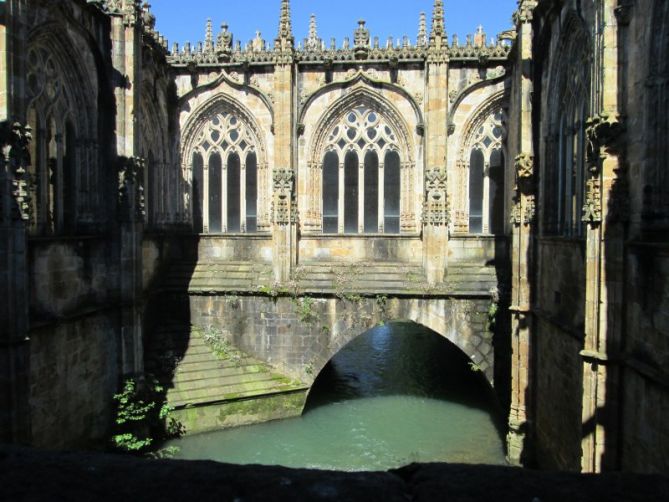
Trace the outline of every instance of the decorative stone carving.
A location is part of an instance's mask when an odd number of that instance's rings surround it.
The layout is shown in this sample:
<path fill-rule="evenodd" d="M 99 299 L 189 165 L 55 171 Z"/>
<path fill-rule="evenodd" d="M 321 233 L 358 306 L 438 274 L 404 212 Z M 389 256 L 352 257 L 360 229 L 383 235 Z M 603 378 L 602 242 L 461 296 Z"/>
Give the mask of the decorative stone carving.
<path fill-rule="evenodd" d="M 354 50 L 356 59 L 367 59 L 369 52 L 370 36 L 370 32 L 365 26 L 365 20 L 358 20 L 358 27 L 354 33 Z"/>
<path fill-rule="evenodd" d="M 536 208 L 534 190 L 534 158 L 532 154 L 524 152 L 516 156 L 515 161 L 516 180 L 515 193 L 513 200 L 510 222 L 516 226 L 523 224 L 528 225 L 533 224 L 536 213 Z"/>
<path fill-rule="evenodd" d="M 273 215 L 274 223 L 278 225 L 288 225 L 296 222 L 297 213 L 295 205 L 296 202 L 293 197 L 294 173 L 292 169 L 279 169 L 274 171 L 273 176 L 274 199 L 273 202 Z"/>
<path fill-rule="evenodd" d="M 29 221 L 31 216 L 31 205 L 27 174 L 30 163 L 29 145 L 32 140 L 32 129 L 15 121 L 10 127 L 6 121 L 0 130 L 0 143 L 2 150 L 2 156 L 3 164 L 9 167 L 8 172 L 10 179 L 10 192 L 14 205 L 11 217 L 16 220 Z M 5 207 L 0 207 L 0 218 L 6 211 Z M 4 197 L 0 197 L 1 204 Z"/>
<path fill-rule="evenodd" d="M 534 169 L 534 160 L 533 155 L 526 153 L 522 153 L 515 157 L 515 161 L 516 173 L 519 180 L 523 180 L 532 178 Z"/>
<path fill-rule="evenodd" d="M 424 203 L 423 218 L 424 225 L 441 226 L 448 225 L 450 221 L 449 206 L 447 196 L 447 173 L 439 169 L 432 169 L 427 171 L 425 176 L 426 196 Z"/>
<path fill-rule="evenodd" d="M 601 150 L 617 151 L 618 147 L 618 141 L 623 131 L 623 127 L 621 123 L 618 115 L 603 112 L 587 119 L 586 124 L 586 136 L 587 140 L 586 159 L 591 170 L 599 170 L 599 162 L 605 153 Z"/>
<path fill-rule="evenodd" d="M 602 219 L 601 194 L 601 184 L 598 175 L 587 180 L 586 184 L 585 199 L 583 209 L 582 221 L 588 223 L 600 223 Z"/>
<path fill-rule="evenodd" d="M 522 23 L 532 22 L 533 18 L 533 10 L 538 4 L 537 0 L 520 0 L 518 8 L 513 15 L 513 21 L 516 26 Z"/>

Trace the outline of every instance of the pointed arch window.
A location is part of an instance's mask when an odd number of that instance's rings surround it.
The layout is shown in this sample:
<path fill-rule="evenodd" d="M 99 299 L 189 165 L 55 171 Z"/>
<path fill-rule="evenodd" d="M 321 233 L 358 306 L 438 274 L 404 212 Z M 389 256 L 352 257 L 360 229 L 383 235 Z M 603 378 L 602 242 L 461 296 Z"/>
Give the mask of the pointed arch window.
<path fill-rule="evenodd" d="M 196 136 L 191 159 L 192 174 L 193 220 L 194 231 L 208 233 L 253 233 L 259 231 L 259 196 L 261 191 L 258 156 L 258 139 L 239 114 L 225 110 L 220 110 L 212 114 Z"/>
<path fill-rule="evenodd" d="M 327 142 L 327 149 L 322 162 L 322 229 L 324 233 L 372 234 L 377 233 L 396 234 L 400 232 L 400 203 L 401 185 L 399 144 L 395 131 L 379 112 L 366 105 L 360 105 L 350 110 L 331 128 Z"/>
<path fill-rule="evenodd" d="M 469 219 L 468 223 L 469 233 L 476 234 L 499 234 L 504 232 L 504 196 L 505 162 L 502 144 L 504 135 L 502 110 L 498 109 L 489 115 L 483 123 L 479 125 L 474 135 L 469 152 L 469 172 L 468 211 Z"/>
<path fill-rule="evenodd" d="M 27 119 L 33 133 L 33 140 L 31 144 L 31 164 L 29 174 L 29 186 L 32 206 L 30 228 L 32 234 L 76 233 L 83 200 L 79 200 L 80 194 L 89 194 L 80 177 L 85 174 L 87 180 L 94 179 L 90 173 L 82 173 L 81 164 L 82 150 L 81 145 L 84 135 L 90 134 L 88 119 L 76 77 L 67 73 L 53 50 L 42 43 L 33 43 L 27 53 L 27 80 L 26 93 L 29 101 Z M 88 158 L 87 169 L 95 170 L 96 158 Z"/>

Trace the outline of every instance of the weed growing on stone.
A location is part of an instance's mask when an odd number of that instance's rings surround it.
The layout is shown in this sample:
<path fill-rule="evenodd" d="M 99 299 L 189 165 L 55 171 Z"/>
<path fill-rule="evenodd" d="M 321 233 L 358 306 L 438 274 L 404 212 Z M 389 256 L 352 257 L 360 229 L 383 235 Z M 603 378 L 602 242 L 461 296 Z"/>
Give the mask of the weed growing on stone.
<path fill-rule="evenodd" d="M 203 340 L 217 358 L 222 360 L 229 361 L 238 366 L 241 362 L 243 355 L 237 350 L 231 344 L 224 336 L 222 332 L 213 326 L 210 326 L 206 329 L 195 329 L 202 333 Z"/>
<path fill-rule="evenodd" d="M 137 454 L 145 454 L 152 458 L 171 458 L 179 451 L 173 447 L 151 451 L 151 447 L 158 441 L 170 438 L 179 437 L 185 433 L 184 426 L 170 415 L 173 409 L 162 400 L 161 396 L 165 389 L 155 380 L 140 386 L 137 380 L 130 378 L 125 381 L 121 392 L 113 396 L 116 406 L 115 427 L 117 433 L 112 436 L 112 444 L 115 449 L 123 452 Z"/>

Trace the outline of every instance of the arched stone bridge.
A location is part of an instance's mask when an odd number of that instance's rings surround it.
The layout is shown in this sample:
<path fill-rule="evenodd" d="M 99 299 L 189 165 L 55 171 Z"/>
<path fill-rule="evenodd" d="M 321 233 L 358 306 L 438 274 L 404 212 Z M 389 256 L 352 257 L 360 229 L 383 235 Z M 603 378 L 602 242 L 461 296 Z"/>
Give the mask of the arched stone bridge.
<path fill-rule="evenodd" d="M 443 283 L 429 285 L 422 263 L 407 261 L 305 261 L 294 269 L 290 280 L 282 283 L 274 282 L 271 262 L 233 260 L 245 252 L 245 245 L 237 249 L 213 237 L 200 240 L 196 259 L 173 261 L 166 273 L 155 273 L 160 278 L 150 304 L 146 357 L 148 373 L 157 373 L 168 389 L 167 398 L 191 432 L 300 414 L 309 389 L 324 366 L 350 341 L 379 324 L 394 321 L 411 321 L 429 328 L 449 341 L 469 357 L 473 371 L 481 371 L 493 386 L 495 357 L 491 319 L 497 299 L 498 273 L 492 258 L 484 253 L 475 260 L 452 260 Z M 455 256 L 459 245 L 470 254 L 474 246 L 495 256 L 495 239 L 451 240 Z M 145 263 L 153 256 L 159 263 L 164 249 L 146 248 Z M 267 400 L 260 411 L 248 403 Z M 262 243 L 255 242 L 253 248 L 262 250 Z"/>

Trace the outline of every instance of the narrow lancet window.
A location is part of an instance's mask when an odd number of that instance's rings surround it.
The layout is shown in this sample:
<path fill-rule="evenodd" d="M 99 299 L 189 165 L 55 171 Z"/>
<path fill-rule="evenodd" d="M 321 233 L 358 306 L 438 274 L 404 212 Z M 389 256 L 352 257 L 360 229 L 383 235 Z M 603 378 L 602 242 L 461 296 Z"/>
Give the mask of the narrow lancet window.
<path fill-rule="evenodd" d="M 203 233 L 203 197 L 204 199 L 203 182 L 204 178 L 203 173 L 203 160 L 201 155 L 197 152 L 193 154 L 192 161 L 192 199 L 193 221 L 193 230 L 197 233 Z"/>
<path fill-rule="evenodd" d="M 339 168 L 338 157 L 335 152 L 328 152 L 325 156 L 323 164 L 323 174 L 322 178 L 323 182 L 322 190 L 323 198 L 323 233 L 338 233 L 338 210 L 339 188 Z"/>
<path fill-rule="evenodd" d="M 221 203 L 222 197 L 222 185 L 221 158 L 218 153 L 214 153 L 209 159 L 209 167 L 208 171 L 209 177 L 209 196 L 208 200 L 209 208 L 208 214 L 209 218 L 209 232 L 218 233 L 222 231 Z"/>
<path fill-rule="evenodd" d="M 493 151 L 490 162 L 490 172 L 489 176 L 490 182 L 490 197 L 489 210 L 490 232 L 493 234 L 502 234 L 504 230 L 504 156 L 501 150 L 498 149 Z"/>
<path fill-rule="evenodd" d="M 395 152 L 390 152 L 386 154 L 384 166 L 384 233 L 395 234 L 400 233 L 400 160 L 399 155 Z"/>
<path fill-rule="evenodd" d="M 257 159 L 256 154 L 251 152 L 247 155 L 246 166 L 246 232 L 257 232 Z"/>
<path fill-rule="evenodd" d="M 365 233 L 377 233 L 379 224 L 379 198 L 378 194 L 379 180 L 379 170 L 378 155 L 374 152 L 368 152 L 365 157 L 364 172 L 364 227 Z"/>
<path fill-rule="evenodd" d="M 483 229 L 483 178 L 484 160 L 483 153 L 477 149 L 471 152 L 470 163 L 469 186 L 469 199 L 470 203 L 469 212 L 469 227 L 470 233 L 481 233 Z"/>
<path fill-rule="evenodd" d="M 227 170 L 227 232 L 240 232 L 240 158 L 235 152 L 228 157 Z"/>
<path fill-rule="evenodd" d="M 344 213 L 345 233 L 358 233 L 358 213 L 359 209 L 358 204 L 359 198 L 358 173 L 359 167 L 357 154 L 353 152 L 346 153 L 345 161 L 344 186 L 345 184 L 344 205 Z"/>

